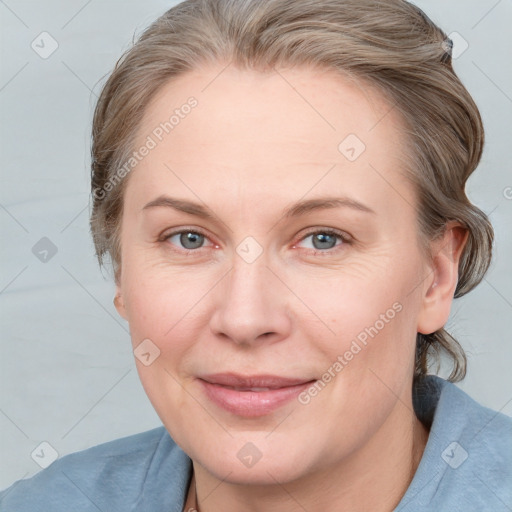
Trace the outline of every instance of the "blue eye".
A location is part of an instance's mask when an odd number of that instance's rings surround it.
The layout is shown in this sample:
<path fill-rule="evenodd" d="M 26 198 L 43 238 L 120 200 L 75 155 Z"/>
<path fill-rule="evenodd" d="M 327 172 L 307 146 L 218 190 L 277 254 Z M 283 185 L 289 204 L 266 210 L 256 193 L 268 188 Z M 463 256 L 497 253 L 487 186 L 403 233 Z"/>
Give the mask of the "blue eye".
<path fill-rule="evenodd" d="M 309 238 L 312 240 L 312 247 L 307 248 L 316 255 L 321 254 L 329 255 L 346 245 L 351 243 L 350 239 L 344 233 L 329 229 L 318 229 L 307 234 L 300 239 L 300 243 Z M 174 250 L 185 252 L 193 252 L 205 247 L 205 242 L 208 241 L 210 246 L 215 246 L 209 240 L 207 236 L 199 231 L 190 229 L 183 229 L 164 235 L 159 241 L 168 243 L 178 248 Z"/>
<path fill-rule="evenodd" d="M 311 249 L 316 253 L 328 252 L 341 246 L 350 243 L 346 236 L 339 232 L 332 230 L 318 230 L 311 232 L 301 238 L 301 242 L 311 237 L 313 247 Z M 342 243 L 336 243 L 339 239 Z"/>
<path fill-rule="evenodd" d="M 182 231 L 177 231 L 164 236 L 161 241 L 170 241 L 173 245 L 177 245 L 187 251 L 193 251 L 202 248 L 204 241 L 207 240 L 206 236 L 198 231 L 190 230 L 180 230 Z M 178 236 L 177 242 L 173 242 L 172 239 Z"/>

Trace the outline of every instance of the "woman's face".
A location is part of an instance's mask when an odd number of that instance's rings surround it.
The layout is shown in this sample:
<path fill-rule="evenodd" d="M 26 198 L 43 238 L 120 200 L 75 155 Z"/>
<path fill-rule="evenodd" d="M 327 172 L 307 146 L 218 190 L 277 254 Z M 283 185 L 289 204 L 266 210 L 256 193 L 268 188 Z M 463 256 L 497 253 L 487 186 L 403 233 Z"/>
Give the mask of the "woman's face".
<path fill-rule="evenodd" d="M 217 478 L 235 482 L 271 483 L 289 481 L 350 459 L 380 435 L 382 441 L 412 416 L 410 401 L 415 346 L 429 273 L 418 243 L 416 199 L 411 185 L 403 178 L 404 139 L 396 111 L 374 93 L 331 73 L 298 68 L 267 74 L 219 66 L 188 73 L 161 89 L 148 106 L 137 138 L 138 163 L 126 186 L 121 234 L 122 268 L 118 289 L 121 299 L 117 309 L 129 322 L 139 376 L 151 402 L 174 440 L 198 463 Z"/>

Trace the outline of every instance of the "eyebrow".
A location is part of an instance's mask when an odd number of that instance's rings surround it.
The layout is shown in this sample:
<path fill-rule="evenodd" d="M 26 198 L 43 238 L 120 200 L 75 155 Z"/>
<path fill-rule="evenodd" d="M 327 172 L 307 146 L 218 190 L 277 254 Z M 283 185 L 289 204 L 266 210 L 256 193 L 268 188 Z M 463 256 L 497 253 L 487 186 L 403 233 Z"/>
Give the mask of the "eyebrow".
<path fill-rule="evenodd" d="M 208 212 L 207 208 L 197 203 L 191 201 L 169 197 L 170 196 L 160 196 L 145 205 L 142 210 L 145 210 L 156 207 L 169 207 L 182 212 L 192 215 L 207 219 L 212 219 L 215 217 Z"/>
<path fill-rule="evenodd" d="M 297 202 L 285 208 L 282 213 L 283 218 L 289 218 L 301 216 L 313 211 L 343 207 L 349 208 L 363 212 L 373 214 L 377 214 L 374 210 L 360 202 L 346 197 L 321 197 Z M 162 195 L 151 201 L 144 206 L 142 210 L 145 210 L 156 207 L 169 207 L 179 211 L 205 219 L 214 219 L 215 217 L 209 212 L 207 208 L 198 203 L 187 200 L 174 198 L 168 196 Z"/>
<path fill-rule="evenodd" d="M 308 200 L 300 201 L 286 208 L 283 212 L 283 216 L 287 218 L 300 216 L 315 210 L 326 209 L 330 209 L 342 207 L 350 208 L 356 210 L 367 213 L 376 214 L 376 212 L 369 207 L 356 200 L 344 197 L 323 197 Z"/>

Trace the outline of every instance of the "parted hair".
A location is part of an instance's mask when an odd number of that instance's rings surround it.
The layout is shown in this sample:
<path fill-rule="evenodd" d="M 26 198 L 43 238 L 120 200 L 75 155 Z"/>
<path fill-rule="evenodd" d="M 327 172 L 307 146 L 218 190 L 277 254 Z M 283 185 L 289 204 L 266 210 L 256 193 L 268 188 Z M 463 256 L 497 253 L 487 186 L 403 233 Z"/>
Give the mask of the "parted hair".
<path fill-rule="evenodd" d="M 96 252 L 100 266 L 109 255 L 117 282 L 121 268 L 120 229 L 124 192 L 128 176 L 112 187 L 104 187 L 113 182 L 117 172 L 133 151 L 136 134 L 148 103 L 162 86 L 175 78 L 204 64 L 229 62 L 243 69 L 270 71 L 276 67 L 317 66 L 351 76 L 378 90 L 402 118 L 410 161 L 406 172 L 416 190 L 418 201 L 417 215 L 419 235 L 428 254 L 429 242 L 442 235 L 448 222 L 456 221 L 466 228 L 469 235 L 459 263 L 459 275 L 454 297 L 459 297 L 469 292 L 482 280 L 491 262 L 493 239 L 493 229 L 486 215 L 468 200 L 465 190 L 466 182 L 479 163 L 484 145 L 484 131 L 478 108 L 452 68 L 452 44 L 446 34 L 417 7 L 403 0 L 186 0 L 170 9 L 151 24 L 119 59 L 103 86 L 95 108 L 92 131 L 91 164 L 92 209 L 90 224 Z M 431 334 L 417 334 L 415 379 L 425 375 L 442 354 L 448 355 L 453 363 L 449 381 L 461 380 L 466 374 L 466 357 L 460 344 L 443 328 Z"/>

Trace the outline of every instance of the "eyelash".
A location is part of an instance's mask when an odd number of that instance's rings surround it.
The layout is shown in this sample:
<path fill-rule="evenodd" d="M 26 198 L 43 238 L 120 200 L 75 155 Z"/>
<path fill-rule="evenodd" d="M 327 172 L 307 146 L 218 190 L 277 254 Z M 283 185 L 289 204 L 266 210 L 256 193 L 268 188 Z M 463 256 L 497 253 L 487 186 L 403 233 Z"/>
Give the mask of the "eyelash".
<path fill-rule="evenodd" d="M 331 256 L 345 249 L 345 245 L 350 245 L 352 241 L 347 234 L 332 228 L 319 229 L 317 228 L 306 233 L 295 243 L 293 245 L 295 248 L 296 243 L 301 242 L 313 235 L 322 234 L 331 236 L 335 237 L 340 240 L 342 243 L 333 247 L 333 248 L 321 250 L 317 249 L 307 249 L 308 253 L 314 256 Z"/>
<path fill-rule="evenodd" d="M 298 243 L 313 235 L 322 234 L 333 236 L 338 238 L 342 243 L 332 248 L 323 250 L 315 249 L 309 249 L 308 252 L 315 256 L 328 256 L 338 252 L 343 249 L 345 245 L 349 245 L 353 243 L 353 241 L 346 233 L 330 228 L 324 229 L 315 229 L 304 234 L 298 241 L 293 244 L 294 247 Z M 181 229 L 165 234 L 158 239 L 159 242 L 167 242 L 172 237 L 184 233 L 192 233 L 201 235 L 208 239 L 208 235 L 199 229 L 185 228 L 186 229 L 181 228 Z M 196 252 L 205 247 L 201 247 L 196 249 L 171 249 L 179 253 L 190 254 Z"/>

